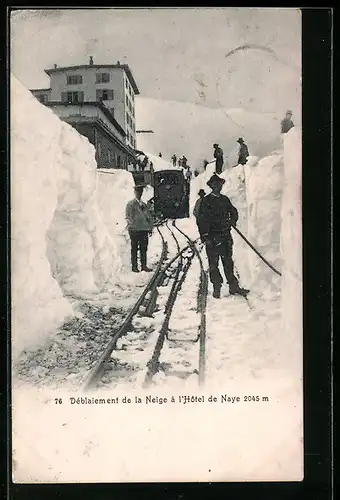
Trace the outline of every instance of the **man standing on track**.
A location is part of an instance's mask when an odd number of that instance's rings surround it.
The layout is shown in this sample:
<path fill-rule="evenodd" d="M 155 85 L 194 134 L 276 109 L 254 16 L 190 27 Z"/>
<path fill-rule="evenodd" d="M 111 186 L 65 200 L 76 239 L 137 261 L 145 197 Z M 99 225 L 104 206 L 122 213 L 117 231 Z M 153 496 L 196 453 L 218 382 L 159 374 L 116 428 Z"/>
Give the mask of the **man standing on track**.
<path fill-rule="evenodd" d="M 219 270 L 219 259 L 221 258 L 226 279 L 229 286 L 229 291 L 231 295 L 238 294 L 244 296 L 250 291 L 240 287 L 237 279 L 234 274 L 234 265 L 232 257 L 232 252 L 233 242 L 231 234 L 231 227 L 236 225 L 238 218 L 238 213 L 228 197 L 220 193 L 225 180 L 214 174 L 207 183 L 212 192 L 203 198 L 200 204 L 197 222 L 200 231 L 202 243 L 205 243 L 209 266 L 210 280 L 213 285 L 213 297 L 218 299 L 220 296 L 221 287 L 223 280 Z"/>
<path fill-rule="evenodd" d="M 141 270 L 147 272 L 153 271 L 147 267 L 147 251 L 149 235 L 152 233 L 153 223 L 152 213 L 148 207 L 141 199 L 143 193 L 144 185 L 136 185 L 134 189 L 135 193 L 135 198 L 127 203 L 126 210 L 127 227 L 129 232 L 131 243 L 131 256 L 132 272 L 139 272 L 137 261 L 138 249 L 140 252 Z"/>

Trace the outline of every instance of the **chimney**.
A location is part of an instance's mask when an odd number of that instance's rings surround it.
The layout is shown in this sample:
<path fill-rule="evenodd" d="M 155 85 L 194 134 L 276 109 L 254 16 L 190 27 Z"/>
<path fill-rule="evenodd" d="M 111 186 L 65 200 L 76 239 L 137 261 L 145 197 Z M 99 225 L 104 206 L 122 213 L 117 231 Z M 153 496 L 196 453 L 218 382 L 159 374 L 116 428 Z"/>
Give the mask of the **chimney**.
<path fill-rule="evenodd" d="M 89 61 L 89 63 L 92 67 L 93 63 L 93 56 L 90 56 Z"/>
<path fill-rule="evenodd" d="M 57 64 L 54 64 L 54 69 L 58 68 L 57 67 Z"/>

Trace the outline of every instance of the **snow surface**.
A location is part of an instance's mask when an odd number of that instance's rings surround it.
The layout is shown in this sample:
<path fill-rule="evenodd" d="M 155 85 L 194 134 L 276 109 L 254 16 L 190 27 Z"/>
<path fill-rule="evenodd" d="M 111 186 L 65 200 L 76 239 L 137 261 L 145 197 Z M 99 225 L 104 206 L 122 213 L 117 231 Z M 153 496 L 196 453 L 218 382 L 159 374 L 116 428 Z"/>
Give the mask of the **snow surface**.
<path fill-rule="evenodd" d="M 225 159 L 230 166 L 236 164 L 237 139 L 242 136 L 248 146 L 251 155 L 262 157 L 274 150 L 280 148 L 280 123 L 283 117 L 275 113 L 265 113 L 253 112 L 240 108 L 229 109 L 220 106 L 210 107 L 190 102 L 183 102 L 160 100 L 138 96 L 136 100 L 136 114 L 140 128 L 150 128 L 154 129 L 154 134 L 137 134 L 137 148 L 146 151 L 162 151 L 163 157 L 170 158 L 175 153 L 179 159 L 183 154 L 188 158 L 188 164 L 195 169 L 201 168 L 204 159 L 209 161 L 213 159 L 213 144 L 218 143 L 224 152 Z M 296 112 L 294 116 L 295 125 L 299 124 L 300 117 Z"/>
<path fill-rule="evenodd" d="M 58 118 L 51 110 L 40 104 L 23 85 L 12 76 L 11 85 L 12 109 L 12 205 L 13 211 L 12 234 L 13 284 L 13 353 L 15 357 L 21 350 L 38 345 L 66 320 L 75 313 L 70 302 L 70 296 L 93 294 L 110 289 L 118 282 L 127 243 L 124 212 L 126 202 L 133 197 L 133 176 L 125 171 L 113 171 L 105 170 L 108 174 L 99 173 L 96 168 L 94 147 L 73 128 Z M 150 196 L 151 187 L 146 193 Z"/>
<path fill-rule="evenodd" d="M 293 129 L 281 139 L 281 146 L 263 158 L 250 157 L 247 165 L 224 169 L 221 175 L 226 181 L 223 189 L 239 211 L 238 229 L 283 273 L 282 280 L 264 265 L 234 231 L 234 257 L 241 284 L 251 288 L 248 304 L 242 297 L 229 297 L 227 287 L 223 286 L 221 301 L 212 299 L 210 282 L 207 306 L 206 390 L 240 394 L 269 395 L 271 402 L 245 411 L 243 405 L 232 410 L 219 404 L 209 415 L 209 425 L 221 429 L 228 420 L 228 443 L 212 441 L 212 436 L 195 425 L 207 416 L 198 405 L 174 415 L 182 421 L 173 437 L 174 414 L 144 406 L 139 409 L 139 425 L 128 424 L 129 432 L 117 433 L 115 444 L 120 453 L 108 466 L 97 468 L 97 478 L 93 474 L 93 464 L 103 463 L 102 456 L 112 452 L 112 442 L 106 440 L 106 432 L 112 422 L 97 408 L 74 407 L 73 413 L 63 404 L 59 412 L 51 411 L 51 397 L 40 391 L 33 404 L 29 388 L 32 383 L 41 389 L 49 385 L 79 392 L 79 385 L 106 345 L 112 333 L 141 292 L 150 277 L 147 273 L 130 274 L 129 245 L 124 214 L 125 203 L 133 196 L 133 178 L 128 172 L 96 169 L 93 147 L 80 135 L 32 97 L 14 78 L 12 84 L 12 169 L 13 349 L 17 353 L 23 352 L 14 381 L 14 459 L 18 460 L 17 475 L 33 481 L 72 481 L 79 468 L 95 481 L 144 480 L 163 480 L 165 467 L 172 472 L 172 480 L 189 480 L 183 472 L 188 433 L 202 445 L 203 452 L 197 458 L 191 480 L 200 477 L 209 480 L 239 480 L 246 473 L 248 479 L 261 480 L 262 465 L 270 462 L 274 479 L 285 478 L 285 471 L 293 470 L 299 480 L 303 451 L 300 439 L 302 435 L 301 385 L 302 369 L 301 282 L 301 138 L 299 129 Z M 164 316 L 161 306 L 165 304 L 171 281 L 159 290 L 158 304 L 160 308 L 152 318 L 138 317 L 133 320 L 134 329 L 119 341 L 111 361 L 118 368 L 115 378 L 109 373 L 101 388 L 122 395 L 137 388 L 142 395 L 141 386 Z M 197 336 L 199 315 L 196 311 L 199 265 L 196 258 L 189 271 L 170 321 L 171 336 L 179 341 L 165 344 L 160 361 L 178 372 L 191 371 L 198 368 L 198 344 L 182 341 Z M 149 392 L 170 390 L 193 394 L 198 390 L 197 375 L 193 374 L 186 379 L 170 378 L 158 373 Z M 205 183 L 216 168 L 212 162 L 206 171 L 191 181 L 191 212 L 200 187 L 209 190 Z M 155 230 L 150 242 L 149 263 L 154 267 L 159 258 L 161 247 L 159 233 Z M 137 443 L 145 452 L 145 461 L 152 473 L 131 462 L 131 450 Z M 178 222 L 178 226 L 195 240 L 198 235 L 193 216 Z M 124 408 L 119 406 L 113 415 L 118 429 L 127 425 Z M 171 163 L 154 155 L 148 155 L 156 166 Z M 169 236 L 169 258 L 176 253 L 176 244 Z M 51 436 L 50 426 L 39 425 L 41 416 L 57 431 Z M 152 187 L 144 191 L 144 200 L 152 198 Z M 178 452 L 174 463 L 172 453 L 175 438 Z M 33 448 L 35 466 L 30 469 L 32 454 L 25 454 Z M 201 253 L 205 269 L 208 262 L 203 247 Z M 240 448 L 240 436 L 250 446 Z M 255 467 L 260 447 L 262 461 Z M 60 448 L 60 442 L 69 443 L 65 449 Z M 212 472 L 207 475 L 206 459 Z M 184 246 L 185 238 L 179 237 L 180 244 Z M 221 462 L 226 464 L 221 475 Z M 268 427 L 268 421 L 278 424 Z"/>
<path fill-rule="evenodd" d="M 302 340 L 301 336 L 302 328 L 302 250 L 302 210 L 301 206 L 302 196 L 302 176 L 301 129 L 294 127 L 284 137 L 284 182 L 281 216 L 282 220 L 281 235 L 282 277 L 282 312 L 282 334 L 295 346 L 294 353 L 294 360 L 297 364 L 296 370 L 302 372 Z M 297 332 L 300 332 L 299 343 L 296 338 Z"/>

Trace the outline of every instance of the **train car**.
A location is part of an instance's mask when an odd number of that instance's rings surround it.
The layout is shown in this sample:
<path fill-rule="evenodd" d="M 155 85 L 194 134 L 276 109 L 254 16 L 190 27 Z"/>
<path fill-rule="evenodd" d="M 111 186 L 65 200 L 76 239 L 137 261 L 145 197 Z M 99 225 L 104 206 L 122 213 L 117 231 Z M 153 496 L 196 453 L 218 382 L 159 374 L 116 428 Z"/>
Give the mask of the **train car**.
<path fill-rule="evenodd" d="M 154 172 L 153 178 L 154 192 L 154 208 L 155 214 L 165 218 L 174 219 L 189 218 L 189 207 L 190 185 L 186 180 L 182 171 L 180 170 L 163 170 L 161 171 Z"/>

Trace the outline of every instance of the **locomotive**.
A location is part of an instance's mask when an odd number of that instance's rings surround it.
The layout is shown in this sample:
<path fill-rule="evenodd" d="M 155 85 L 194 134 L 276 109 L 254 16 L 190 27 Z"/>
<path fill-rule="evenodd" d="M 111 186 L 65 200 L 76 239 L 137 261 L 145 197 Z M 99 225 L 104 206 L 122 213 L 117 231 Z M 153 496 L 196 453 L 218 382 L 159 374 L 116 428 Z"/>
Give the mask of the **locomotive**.
<path fill-rule="evenodd" d="M 154 172 L 153 176 L 154 198 L 154 214 L 164 218 L 175 219 L 189 218 L 189 209 L 190 183 L 186 180 L 182 170 L 171 170 L 165 170 Z"/>

